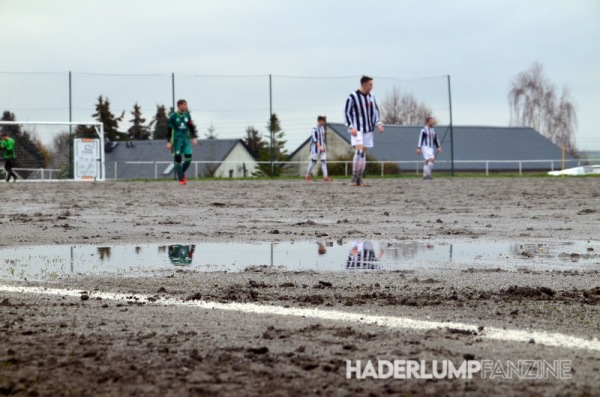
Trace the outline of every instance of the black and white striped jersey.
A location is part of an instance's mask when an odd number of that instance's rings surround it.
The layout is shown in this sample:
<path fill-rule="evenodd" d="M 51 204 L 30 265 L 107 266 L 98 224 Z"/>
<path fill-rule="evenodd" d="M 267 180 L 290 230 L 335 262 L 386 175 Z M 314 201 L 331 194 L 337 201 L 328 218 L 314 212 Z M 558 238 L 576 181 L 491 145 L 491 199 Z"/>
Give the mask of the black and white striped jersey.
<path fill-rule="evenodd" d="M 318 143 L 326 152 L 326 133 L 324 127 L 315 126 L 312 130 L 312 138 L 310 150 L 310 154 L 316 154 L 320 153 L 319 148 L 317 145 Z"/>
<path fill-rule="evenodd" d="M 379 110 L 374 97 L 371 93 L 364 95 L 359 89 L 348 96 L 345 107 L 345 122 L 346 126 L 355 128 L 363 133 L 374 131 L 375 127 L 380 121 L 380 117 Z"/>
<path fill-rule="evenodd" d="M 370 270 L 377 269 L 381 269 L 381 261 L 375 253 L 372 242 L 368 241 L 357 241 L 352 244 L 351 251 L 347 258 L 345 265 L 346 269 L 365 269 Z"/>
<path fill-rule="evenodd" d="M 433 148 L 434 146 L 439 149 L 440 145 L 434 129 L 427 126 L 425 126 L 421 131 L 419 139 L 418 148 L 424 147 L 428 147 Z"/>

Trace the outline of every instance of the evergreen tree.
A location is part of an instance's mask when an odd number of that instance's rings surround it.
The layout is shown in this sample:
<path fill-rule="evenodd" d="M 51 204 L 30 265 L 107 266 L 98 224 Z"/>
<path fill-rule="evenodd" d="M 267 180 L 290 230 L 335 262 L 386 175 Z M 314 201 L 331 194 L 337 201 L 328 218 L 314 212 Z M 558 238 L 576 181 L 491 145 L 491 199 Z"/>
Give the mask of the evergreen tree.
<path fill-rule="evenodd" d="M 268 140 L 258 134 L 258 132 L 251 127 L 248 127 L 247 132 L 246 143 L 249 149 L 252 154 L 256 153 L 255 157 L 260 163 L 257 175 L 276 176 L 280 176 L 285 167 L 281 162 L 288 160 L 288 155 L 285 146 L 286 141 L 284 139 L 285 133 L 282 129 L 277 115 L 274 113 L 270 118 L 266 126 L 269 133 Z M 271 161 L 275 162 L 271 170 Z"/>
<path fill-rule="evenodd" d="M 146 119 L 142 117 L 141 107 L 136 102 L 131 113 L 133 117 L 130 121 L 133 125 L 128 129 L 129 139 L 138 140 L 148 140 L 150 137 L 150 130 L 149 126 L 145 125 Z"/>
<path fill-rule="evenodd" d="M 124 110 L 118 118 L 111 112 L 109 98 L 104 99 L 101 94 L 98 99 L 98 103 L 96 105 L 96 111 L 92 116 L 98 121 L 103 123 L 105 137 L 112 141 L 124 140 L 127 135 L 119 133 L 118 128 L 119 123 L 124 119 Z M 79 126 L 74 133 L 78 136 L 88 136 L 94 133 L 93 127 Z"/>
<path fill-rule="evenodd" d="M 243 139 L 250 153 L 255 160 L 258 160 L 261 152 L 268 147 L 268 143 L 263 140 L 259 132 L 252 126 L 248 126 L 246 130 L 246 137 Z"/>
<path fill-rule="evenodd" d="M 215 132 L 216 129 L 213 123 L 211 122 L 210 126 L 207 129 L 208 133 L 206 134 L 205 135 L 206 139 L 211 140 L 217 139 L 217 135 Z"/>
<path fill-rule="evenodd" d="M 152 138 L 156 140 L 161 140 L 167 138 L 167 126 L 168 118 L 165 105 L 157 105 L 156 113 L 151 123 L 151 127 L 153 124 L 153 129 Z"/>

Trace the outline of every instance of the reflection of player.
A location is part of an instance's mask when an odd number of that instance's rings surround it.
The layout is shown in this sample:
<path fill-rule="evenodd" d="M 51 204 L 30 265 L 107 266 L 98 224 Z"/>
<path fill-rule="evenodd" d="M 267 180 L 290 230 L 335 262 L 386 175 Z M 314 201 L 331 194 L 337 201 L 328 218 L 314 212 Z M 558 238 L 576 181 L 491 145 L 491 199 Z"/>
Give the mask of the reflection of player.
<path fill-rule="evenodd" d="M 169 259 L 174 266 L 186 266 L 191 264 L 193 256 L 195 249 L 195 245 L 170 245 L 168 248 L 168 253 Z"/>
<path fill-rule="evenodd" d="M 381 269 L 381 259 L 385 253 L 381 249 L 378 257 L 375 253 L 374 247 L 372 241 L 363 241 L 359 240 L 352 243 L 352 246 L 345 265 L 347 269 Z"/>
<path fill-rule="evenodd" d="M 317 250 L 319 255 L 323 255 L 326 254 L 327 251 L 325 245 L 321 242 L 317 242 L 318 249 Z"/>

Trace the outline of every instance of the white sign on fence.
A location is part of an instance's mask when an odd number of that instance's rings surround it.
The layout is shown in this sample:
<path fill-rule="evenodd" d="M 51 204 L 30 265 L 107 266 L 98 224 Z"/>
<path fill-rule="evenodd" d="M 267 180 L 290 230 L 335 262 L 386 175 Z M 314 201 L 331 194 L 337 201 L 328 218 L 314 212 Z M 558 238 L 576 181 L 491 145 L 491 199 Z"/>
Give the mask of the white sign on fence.
<path fill-rule="evenodd" d="M 100 153 L 101 147 L 99 139 L 85 138 L 76 138 L 74 141 L 74 180 L 95 180 L 100 177 Z"/>

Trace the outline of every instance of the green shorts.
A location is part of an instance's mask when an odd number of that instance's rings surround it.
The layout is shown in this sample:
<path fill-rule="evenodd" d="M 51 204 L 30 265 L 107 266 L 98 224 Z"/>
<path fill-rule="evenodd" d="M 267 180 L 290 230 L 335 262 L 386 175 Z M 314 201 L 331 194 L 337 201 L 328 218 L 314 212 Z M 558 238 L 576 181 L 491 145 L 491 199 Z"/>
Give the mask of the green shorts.
<path fill-rule="evenodd" d="M 186 136 L 187 137 L 179 137 L 175 136 L 173 139 L 172 146 L 173 153 L 176 157 L 178 155 L 191 156 L 192 154 L 192 147 L 190 139 Z"/>

